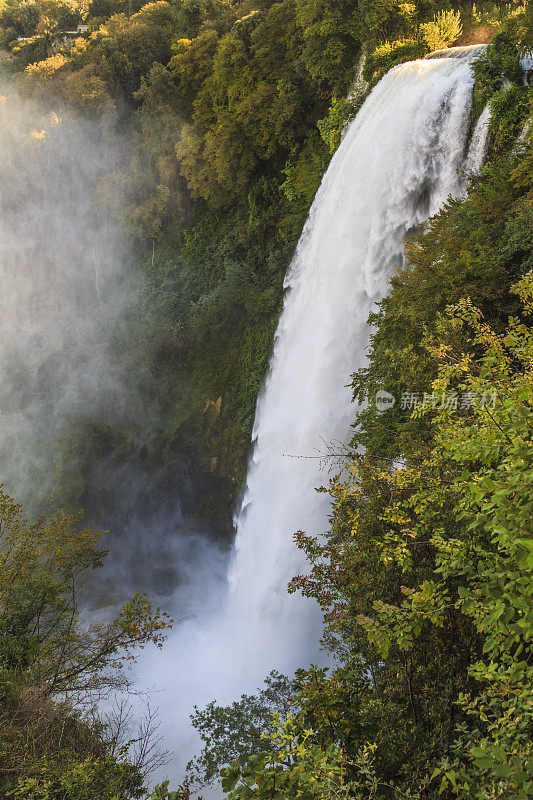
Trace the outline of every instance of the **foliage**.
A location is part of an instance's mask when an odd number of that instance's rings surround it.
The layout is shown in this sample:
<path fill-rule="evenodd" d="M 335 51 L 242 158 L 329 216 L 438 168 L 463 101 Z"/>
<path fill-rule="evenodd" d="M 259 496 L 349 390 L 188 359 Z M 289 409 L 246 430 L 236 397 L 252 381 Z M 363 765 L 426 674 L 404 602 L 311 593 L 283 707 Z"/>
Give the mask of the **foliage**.
<path fill-rule="evenodd" d="M 339 145 L 343 134 L 348 124 L 355 116 L 362 102 L 362 98 L 347 99 L 334 96 L 333 100 L 326 116 L 322 119 L 318 120 L 317 125 L 321 138 L 326 145 L 330 154 L 333 154 Z"/>
<path fill-rule="evenodd" d="M 396 525 L 408 525 L 407 535 L 392 530 L 385 541 L 381 558 L 384 563 L 396 562 L 410 586 L 401 588 L 406 598 L 399 606 L 374 602 L 374 615 L 359 619 L 380 654 L 386 658 L 393 641 L 401 651 L 409 652 L 424 628 L 442 628 L 452 607 L 472 621 L 483 642 L 482 653 L 469 664 L 469 675 L 482 684 L 479 692 L 459 693 L 457 701 L 464 713 L 464 723 L 444 765 L 436 770 L 460 797 L 511 796 L 525 798 L 533 793 L 532 771 L 526 766 L 531 754 L 533 675 L 531 667 L 533 619 L 533 540 L 531 536 L 532 410 L 533 353 L 530 327 L 513 318 L 504 334 L 498 336 L 482 319 L 480 312 L 467 300 L 450 311 L 450 319 L 441 324 L 438 340 L 429 344 L 430 351 L 443 363 L 432 389 L 439 393 L 457 388 L 475 399 L 468 411 L 440 408 L 434 421 L 435 444 L 426 458 L 410 469 L 407 478 L 390 471 L 390 482 L 409 486 L 407 497 L 400 492 L 386 513 Z M 432 581 L 413 582 L 413 548 L 426 542 L 434 551 L 434 577 Z M 454 343 L 446 344 L 447 330 L 453 335 L 457 327 L 468 328 L 472 343 L 482 351 L 478 358 L 456 352 Z M 515 288 L 528 311 L 533 308 L 533 275 L 529 274 Z M 448 503 L 452 503 L 456 524 L 454 532 L 443 524 Z M 494 408 L 482 402 L 482 398 L 495 398 Z"/>
<path fill-rule="evenodd" d="M 22 510 L 4 493 L 0 491 L 0 528 L 1 544 L 0 571 L 0 605 L 2 616 L 3 670 L 29 672 L 44 695 L 71 694 L 105 690 L 112 686 L 123 686 L 127 679 L 121 672 L 123 662 L 132 659 L 134 648 L 152 642 L 160 646 L 163 640 L 167 614 L 158 610 L 153 611 L 146 597 L 138 593 L 122 607 L 118 616 L 111 623 L 83 626 L 79 617 L 79 597 L 81 590 L 81 577 L 86 570 L 98 568 L 105 553 L 95 548 L 101 535 L 92 530 L 78 530 L 79 518 L 58 514 L 45 521 L 30 523 L 22 517 Z"/>
<path fill-rule="evenodd" d="M 274 719 L 275 730 L 271 735 L 272 748 L 265 752 L 254 753 L 243 765 L 238 760 L 222 771 L 222 788 L 229 800 L 275 800 L 290 797 L 299 797 L 303 800 L 317 800 L 325 797 L 339 799 L 349 797 L 346 781 L 346 769 L 343 754 L 339 747 L 332 743 L 324 747 L 313 743 L 313 730 L 301 731 L 297 723 L 290 717 L 282 723 L 275 714 Z"/>
<path fill-rule="evenodd" d="M 474 73 L 476 79 L 474 93 L 474 102 L 475 112 L 478 116 L 494 94 L 500 91 L 509 83 L 518 86 L 523 86 L 523 73 L 518 56 L 516 37 L 508 31 L 504 31 L 495 37 L 485 50 L 474 62 Z"/>
<path fill-rule="evenodd" d="M 155 787 L 154 791 L 148 796 L 148 800 L 192 800 L 193 796 L 188 784 L 184 783 L 175 790 L 169 790 L 169 785 L 170 781 L 166 780 L 161 784 Z M 201 796 L 198 796 L 197 800 L 202 800 Z"/>
<path fill-rule="evenodd" d="M 353 659 L 362 659 L 372 677 L 373 693 L 361 695 L 357 721 L 366 737 L 375 725 L 378 782 L 393 774 L 395 787 L 417 792 L 440 775 L 440 787 L 465 798 L 531 796 L 531 776 L 526 765 L 531 754 L 531 696 L 533 681 L 531 670 L 532 561 L 531 556 L 531 403 L 532 361 L 530 328 L 516 318 L 501 335 L 494 333 L 469 301 L 462 301 L 425 345 L 442 366 L 431 390 L 438 397 L 445 393 L 471 397 L 470 403 L 440 404 L 431 421 L 433 441 L 403 451 L 402 466 L 367 455 L 356 457 L 344 478 L 333 480 L 330 490 L 334 501 L 333 528 L 324 542 L 299 534 L 297 540 L 310 560 L 311 574 L 296 579 L 292 586 L 317 599 L 326 613 L 326 645 L 338 652 L 344 664 L 337 677 L 354 695 L 355 687 L 347 668 Z M 529 275 L 516 286 L 528 312 L 532 307 L 533 277 Z M 469 347 L 465 354 L 457 347 L 458 330 Z M 406 711 L 411 720 L 407 727 L 409 740 L 401 740 Z M 348 753 L 354 745 L 341 736 Z M 367 634 L 362 640 L 357 625 Z"/>
<path fill-rule="evenodd" d="M 393 42 L 385 41 L 376 47 L 369 55 L 365 62 L 363 74 L 366 79 L 375 82 L 393 67 L 401 63 L 422 57 L 428 52 L 428 48 L 425 43 L 417 39 L 400 39 Z"/>
<path fill-rule="evenodd" d="M 96 700 L 117 688 L 128 688 L 128 680 L 122 666 L 133 659 L 137 649 L 151 642 L 161 646 L 168 623 L 166 614 L 152 608 L 146 597 L 138 593 L 122 607 L 116 618 L 109 622 L 85 622 L 81 610 L 81 596 L 86 573 L 101 566 L 105 552 L 96 548 L 101 534 L 79 528 L 79 518 L 58 514 L 31 524 L 23 518 L 22 508 L 0 490 L 0 693 L 2 702 L 0 744 L 0 784 L 4 795 L 30 800 L 94 798 L 140 796 L 142 777 L 138 769 L 127 760 L 126 752 L 116 748 L 99 719 L 90 712 Z"/>
<path fill-rule="evenodd" d="M 339 144 L 342 131 L 338 125 L 342 124 L 340 117 L 336 110 L 331 110 L 327 118 L 318 122 L 323 123 L 320 136 L 315 132 L 309 135 L 307 141 L 302 150 L 294 161 L 288 161 L 283 169 L 285 180 L 280 186 L 280 190 L 291 204 L 293 217 L 296 212 L 299 204 L 304 218 L 323 177 L 325 166 L 329 159 L 329 154 L 324 146 L 325 143 L 331 153 Z M 298 230 L 301 226 L 302 221 L 300 215 L 296 223 Z"/>
<path fill-rule="evenodd" d="M 45 762 L 38 765 L 40 774 L 38 778 L 33 777 L 19 780 L 18 785 L 6 796 L 15 800 L 100 800 L 130 797 L 141 797 L 143 792 L 141 775 L 137 773 L 133 766 L 125 762 L 121 763 L 109 757 L 100 758 L 96 757 L 77 761 L 58 770 L 57 764 Z"/>
<path fill-rule="evenodd" d="M 295 683 L 274 670 L 265 680 L 265 687 L 255 695 L 242 695 L 240 700 L 226 707 L 219 706 L 213 700 L 201 711 L 196 706 L 191 718 L 193 726 L 199 733 L 204 743 L 201 754 L 193 759 L 187 767 L 192 782 L 202 785 L 212 783 L 219 775 L 221 768 L 237 760 L 245 759 L 260 750 L 275 746 L 277 740 L 271 737 L 274 733 L 273 715 L 282 721 L 287 718 L 291 704 L 291 697 L 295 690 Z"/>
<path fill-rule="evenodd" d="M 302 116 L 314 112 L 313 86 L 315 70 L 310 64 L 308 28 L 302 29 L 298 12 L 303 12 L 303 3 L 296 7 L 288 0 L 272 5 L 267 15 L 258 11 L 240 21 L 220 42 L 214 55 L 211 72 L 197 94 L 193 104 L 192 124 L 185 126 L 177 151 L 184 174 L 193 193 L 215 206 L 230 204 L 248 193 L 252 180 L 265 172 L 269 163 L 280 167 L 288 154 L 301 145 L 304 135 L 301 125 Z M 176 68 L 184 62 L 174 61 Z M 178 80 L 184 80 L 178 72 Z"/>
<path fill-rule="evenodd" d="M 363 40 L 375 43 L 388 39 L 398 39 L 412 30 L 417 13 L 417 3 L 409 2 L 398 2 L 394 0 L 362 0 L 358 5 L 358 20 L 359 34 Z"/>
<path fill-rule="evenodd" d="M 523 89 L 512 84 L 503 88 L 493 96 L 490 106 L 493 119 L 491 124 L 492 148 L 495 153 L 509 150 L 515 143 L 521 133 L 529 113 L 529 99 Z"/>
<path fill-rule="evenodd" d="M 6 0 L 0 12 L 0 27 L 3 31 L 3 44 L 8 45 L 17 37 L 30 37 L 35 35 L 40 36 L 74 29 L 81 20 L 81 15 L 77 4 L 71 0 L 44 0 L 40 3 L 33 0 L 26 0 L 26 2 L 18 2 L 14 0 Z"/>
<path fill-rule="evenodd" d="M 246 468 L 246 455 L 257 397 L 267 365 L 280 301 L 282 276 L 290 257 L 289 247 L 280 240 L 273 241 L 251 215 L 252 201 L 261 209 L 273 194 L 268 186 L 264 186 L 266 197 L 250 198 L 250 211 L 223 216 L 207 214 L 185 230 L 177 244 L 156 247 L 146 256 L 144 297 L 154 316 L 146 320 L 141 343 L 152 355 L 159 371 L 149 389 L 157 398 L 165 398 L 162 410 L 165 421 L 164 437 L 170 442 L 178 441 L 184 451 L 209 473 L 215 471 L 211 461 L 216 453 L 216 474 L 236 482 L 233 489 L 224 482 L 225 501 L 206 493 L 203 500 L 206 509 L 231 518 L 231 498 Z M 198 451 L 203 440 L 212 451 Z"/>
<path fill-rule="evenodd" d="M 432 21 L 424 23 L 420 26 L 420 32 L 422 40 L 426 43 L 430 51 L 439 50 L 447 47 L 454 43 L 460 36 L 462 32 L 461 16 L 459 12 L 449 11 L 442 11 L 435 15 Z"/>

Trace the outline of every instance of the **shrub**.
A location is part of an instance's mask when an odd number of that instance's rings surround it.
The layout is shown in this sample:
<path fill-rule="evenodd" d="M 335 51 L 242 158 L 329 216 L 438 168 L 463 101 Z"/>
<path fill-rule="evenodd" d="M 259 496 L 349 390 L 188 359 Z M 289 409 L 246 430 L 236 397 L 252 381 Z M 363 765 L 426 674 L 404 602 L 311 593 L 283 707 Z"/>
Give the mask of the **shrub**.
<path fill-rule="evenodd" d="M 392 42 L 386 41 L 380 44 L 367 58 L 363 72 L 363 78 L 374 83 L 393 67 L 401 63 L 420 58 L 428 52 L 428 47 L 424 42 L 414 39 L 400 39 L 402 40 Z"/>
<path fill-rule="evenodd" d="M 424 23 L 420 26 L 420 32 L 422 39 L 427 45 L 430 51 L 442 49 L 449 46 L 458 39 L 462 32 L 462 26 L 460 12 L 448 11 L 442 11 L 435 15 L 432 21 Z"/>

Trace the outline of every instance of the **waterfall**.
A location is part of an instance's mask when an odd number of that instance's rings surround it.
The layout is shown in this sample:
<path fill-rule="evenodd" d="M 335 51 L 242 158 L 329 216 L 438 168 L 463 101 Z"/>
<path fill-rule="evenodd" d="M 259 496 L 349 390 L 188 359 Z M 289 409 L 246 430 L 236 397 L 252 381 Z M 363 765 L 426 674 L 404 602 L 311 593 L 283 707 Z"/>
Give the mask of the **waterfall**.
<path fill-rule="evenodd" d="M 236 519 L 235 555 L 230 578 L 230 615 L 238 622 L 243 651 L 263 650 L 262 664 L 281 662 L 286 670 L 296 666 L 305 655 L 309 635 L 316 642 L 316 622 L 305 601 L 286 595 L 287 581 L 304 566 L 292 540 L 292 534 L 300 528 L 314 535 L 327 529 L 328 497 L 313 490 L 325 480 L 316 456 L 323 440 L 347 442 L 354 414 L 348 382 L 350 373 L 364 365 L 369 333 L 367 318 L 375 303 L 383 297 L 394 267 L 402 263 L 403 236 L 438 210 L 449 195 L 458 195 L 462 189 L 459 173 L 464 165 L 473 80 L 469 64 L 471 51 L 459 49 L 452 58 L 421 60 L 396 67 L 379 83 L 365 103 L 333 159 L 314 202 L 286 281 L 287 294 L 276 336 L 271 368 L 264 393 L 258 404 L 253 437 L 255 442 L 243 503 Z"/>
<path fill-rule="evenodd" d="M 437 58 L 419 60 L 395 67 L 376 86 L 353 121 L 331 163 L 315 199 L 285 283 L 286 293 L 265 388 L 258 402 L 253 437 L 254 442 L 242 504 L 235 518 L 237 533 L 227 586 L 220 595 L 220 608 L 201 623 L 193 619 L 180 625 L 159 661 L 168 665 L 158 674 L 168 693 L 163 712 L 165 724 L 175 726 L 194 702 L 200 705 L 213 698 L 225 703 L 258 686 L 272 667 L 288 672 L 319 658 L 320 616 L 314 602 L 286 593 L 287 581 L 306 566 L 292 539 L 299 528 L 316 535 L 328 529 L 329 497 L 314 490 L 328 480 L 320 468 L 323 442 L 348 442 L 355 413 L 348 384 L 351 373 L 364 365 L 369 335 L 367 316 L 387 290 L 387 283 L 395 268 L 403 262 L 402 243 L 405 235 L 440 209 L 448 197 L 462 194 L 473 83 L 470 62 L 477 48 L 458 48 Z M 155 662 L 148 666 L 153 682 L 159 670 Z"/>
<path fill-rule="evenodd" d="M 471 140 L 465 166 L 466 172 L 475 174 L 479 173 L 486 152 L 490 127 L 491 114 L 490 105 L 487 105 L 481 114 L 474 129 Z"/>

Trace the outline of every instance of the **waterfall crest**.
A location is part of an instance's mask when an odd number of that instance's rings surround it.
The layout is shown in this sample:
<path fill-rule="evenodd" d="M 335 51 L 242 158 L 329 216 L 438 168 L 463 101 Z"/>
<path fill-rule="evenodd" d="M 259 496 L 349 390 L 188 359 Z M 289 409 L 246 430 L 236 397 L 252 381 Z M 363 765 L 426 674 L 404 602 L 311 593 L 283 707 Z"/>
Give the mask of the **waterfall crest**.
<path fill-rule="evenodd" d="M 347 132 L 328 169 L 312 207 L 286 281 L 286 296 L 276 336 L 269 375 L 258 403 L 246 490 L 235 520 L 237 533 L 227 587 L 222 587 L 218 611 L 207 613 L 202 622 L 194 618 L 179 626 L 162 657 L 168 666 L 158 671 L 157 664 L 145 667 L 170 693 L 162 713 L 170 727 L 196 703 L 200 705 L 215 697 L 220 702 L 232 701 L 243 691 L 253 691 L 273 667 L 288 673 L 319 658 L 320 616 L 314 603 L 285 591 L 290 578 L 306 567 L 292 539 L 299 528 L 316 535 L 328 528 L 329 497 L 314 490 L 328 479 L 321 471 L 317 450 L 323 449 L 323 441 L 348 442 L 355 411 L 347 385 L 351 373 L 364 365 L 369 335 L 367 316 L 387 290 L 387 283 L 395 267 L 403 263 L 402 244 L 405 235 L 439 209 L 448 197 L 462 194 L 473 83 L 470 62 L 477 49 L 463 48 L 441 57 L 407 63 L 391 70 L 373 90 Z M 177 745 L 184 752 L 195 745 L 182 739 Z"/>

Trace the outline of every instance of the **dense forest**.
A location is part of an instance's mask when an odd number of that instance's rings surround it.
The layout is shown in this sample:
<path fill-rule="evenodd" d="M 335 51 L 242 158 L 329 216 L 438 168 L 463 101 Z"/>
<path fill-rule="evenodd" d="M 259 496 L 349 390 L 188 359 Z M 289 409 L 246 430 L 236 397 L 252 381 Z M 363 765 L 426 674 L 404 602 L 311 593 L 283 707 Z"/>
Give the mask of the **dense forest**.
<path fill-rule="evenodd" d="M 91 123 L 101 147 L 112 138 L 126 142 L 112 171 L 97 177 L 93 196 L 128 237 L 140 287 L 127 330 L 112 333 L 133 392 L 158 413 L 130 424 L 88 417 L 71 418 L 35 521 L 4 491 L 0 498 L 0 795 L 19 800 L 119 800 L 144 797 L 190 799 L 221 775 L 227 800 L 442 798 L 522 800 L 533 796 L 533 344 L 532 93 L 519 59 L 532 48 L 532 6 L 521 3 L 367 0 L 178 0 L 3 0 L 0 10 L 4 103 L 12 90 L 45 112 L 73 111 Z M 360 403 L 351 446 L 338 456 L 343 466 L 325 489 L 332 500 L 331 527 L 318 538 L 294 532 L 310 568 L 287 587 L 317 601 L 324 614 L 323 645 L 335 666 L 328 670 L 303 664 L 294 677 L 271 673 L 261 690 L 224 708 L 213 703 L 192 713 L 205 747 L 189 766 L 184 785 L 148 789 L 150 769 L 160 764 L 150 718 L 129 737 L 122 706 L 105 718 L 94 710 L 117 691 L 128 690 L 127 665 L 142 645 L 162 645 L 171 620 L 138 592 L 109 621 L 87 622 L 81 602 L 86 576 L 106 560 L 99 533 L 82 529 L 80 510 L 95 503 L 86 467 L 96 455 L 136 463 L 144 470 L 170 465 L 180 458 L 195 479 L 194 513 L 215 522 L 218 537 L 230 542 L 232 512 L 244 480 L 256 400 L 266 373 L 283 295 L 283 279 L 316 191 L 345 130 L 376 83 L 393 66 L 451 45 L 488 43 L 476 60 L 472 128 L 488 103 L 491 109 L 488 151 L 481 174 L 470 176 L 468 195 L 451 201 L 405 242 L 408 266 L 398 269 L 386 298 L 369 320 L 373 327 L 368 366 L 351 377 L 354 399 Z M 384 414 L 373 400 L 380 390 L 400 399 Z"/>
<path fill-rule="evenodd" d="M 3 8 L 0 24 L 3 45 L 11 55 L 2 62 L 3 72 L 14 80 L 19 92 L 57 109 L 64 105 L 98 121 L 103 139 L 117 128 L 129 142 L 122 163 L 94 189 L 131 235 L 144 288 L 141 306 L 134 311 L 141 324 L 123 358 L 132 364 L 130 380 L 159 412 L 157 424 L 148 429 L 128 430 L 75 421 L 65 443 L 71 477 L 61 475 L 61 488 L 52 492 L 51 507 L 87 508 L 82 462 L 103 449 L 128 456 L 142 451 L 146 463 L 179 453 L 195 472 L 203 487 L 196 512 L 217 517 L 226 536 L 231 535 L 231 514 L 244 477 L 256 398 L 266 370 L 281 301 L 283 278 L 312 200 L 345 125 L 354 114 L 371 87 L 393 65 L 455 42 L 487 39 L 515 9 L 513 4 L 456 4 L 458 11 L 435 17 L 448 3 L 305 3 L 156 2 L 139 7 L 93 2 L 85 9 L 66 3 L 9 2 Z M 368 55 L 355 92 L 350 92 L 363 52 Z M 72 453 L 79 453 L 79 470 L 74 469 Z"/>

